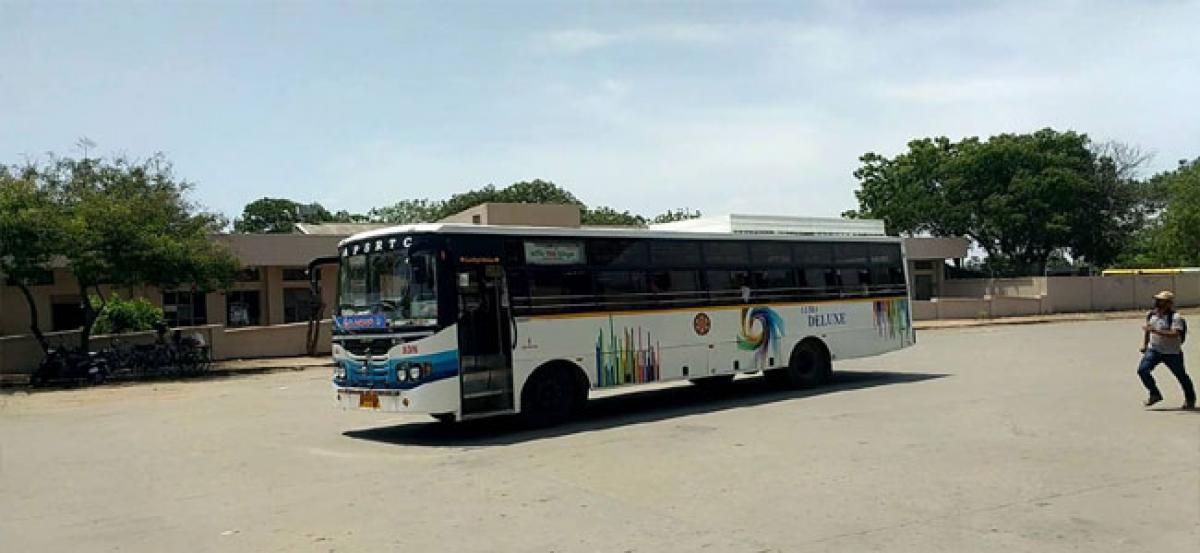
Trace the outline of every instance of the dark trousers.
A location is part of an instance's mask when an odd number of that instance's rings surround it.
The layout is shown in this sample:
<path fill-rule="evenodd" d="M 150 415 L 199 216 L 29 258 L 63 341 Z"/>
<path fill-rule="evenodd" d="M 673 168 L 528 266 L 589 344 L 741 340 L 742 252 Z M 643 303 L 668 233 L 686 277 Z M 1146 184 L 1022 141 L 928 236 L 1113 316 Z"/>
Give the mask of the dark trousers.
<path fill-rule="evenodd" d="M 1152 396 L 1162 396 L 1151 373 L 1159 363 L 1165 364 L 1178 381 L 1184 392 L 1186 404 L 1196 404 L 1196 393 L 1191 380 L 1185 370 L 1184 358 L 1183 354 L 1164 354 L 1149 348 L 1145 353 L 1137 371 L 1144 385 Z"/>

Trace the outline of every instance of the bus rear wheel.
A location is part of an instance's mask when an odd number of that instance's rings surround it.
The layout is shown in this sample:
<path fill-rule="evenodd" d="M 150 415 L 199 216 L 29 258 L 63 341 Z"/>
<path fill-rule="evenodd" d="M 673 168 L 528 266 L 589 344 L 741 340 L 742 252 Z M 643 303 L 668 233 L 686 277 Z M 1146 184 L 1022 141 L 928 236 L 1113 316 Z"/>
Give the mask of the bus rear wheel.
<path fill-rule="evenodd" d="M 830 354 L 822 342 L 815 339 L 807 339 L 796 345 L 791 354 L 788 367 L 768 372 L 767 376 L 774 382 L 790 388 L 811 388 L 828 382 L 832 372 L 832 364 Z"/>
<path fill-rule="evenodd" d="M 560 367 L 551 365 L 537 370 L 527 381 L 522 391 L 521 400 L 521 409 L 522 417 L 530 426 L 541 427 L 550 426 L 561 423 L 569 419 L 573 413 L 577 411 L 578 394 L 575 380 L 569 372 Z"/>

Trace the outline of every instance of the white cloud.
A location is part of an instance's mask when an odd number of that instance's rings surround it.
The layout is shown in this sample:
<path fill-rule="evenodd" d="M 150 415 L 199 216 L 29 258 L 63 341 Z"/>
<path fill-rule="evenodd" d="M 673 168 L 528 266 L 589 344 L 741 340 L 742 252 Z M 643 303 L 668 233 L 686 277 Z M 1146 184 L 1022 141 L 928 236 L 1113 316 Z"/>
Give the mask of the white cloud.
<path fill-rule="evenodd" d="M 644 43 L 714 44 L 728 41 L 739 32 L 736 27 L 691 23 L 669 23 L 634 27 L 611 32 L 585 28 L 576 28 L 556 30 L 535 35 L 534 44 L 555 52 L 571 54 L 601 49 L 614 46 Z"/>
<path fill-rule="evenodd" d="M 567 29 L 547 33 L 539 37 L 541 42 L 552 49 L 571 53 L 601 48 L 617 42 L 622 39 L 621 35 L 612 33 L 604 33 L 588 29 Z"/>
<path fill-rule="evenodd" d="M 1007 76 L 970 76 L 888 83 L 881 85 L 876 92 L 885 100 L 896 100 L 926 104 L 1007 102 L 1024 100 L 1034 97 L 1059 96 L 1075 92 L 1073 82 L 1066 76 L 1046 76 L 1011 75 Z"/>

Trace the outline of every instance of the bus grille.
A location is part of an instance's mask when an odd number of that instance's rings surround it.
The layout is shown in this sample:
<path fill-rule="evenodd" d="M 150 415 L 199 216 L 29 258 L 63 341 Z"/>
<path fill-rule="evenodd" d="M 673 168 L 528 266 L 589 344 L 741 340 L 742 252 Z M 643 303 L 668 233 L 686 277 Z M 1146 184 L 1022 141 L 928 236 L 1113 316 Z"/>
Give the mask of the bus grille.
<path fill-rule="evenodd" d="M 357 356 L 372 355 L 385 355 L 393 347 L 396 342 L 390 338 L 376 338 L 372 339 L 350 339 L 339 341 L 340 345 L 347 351 L 352 354 Z"/>

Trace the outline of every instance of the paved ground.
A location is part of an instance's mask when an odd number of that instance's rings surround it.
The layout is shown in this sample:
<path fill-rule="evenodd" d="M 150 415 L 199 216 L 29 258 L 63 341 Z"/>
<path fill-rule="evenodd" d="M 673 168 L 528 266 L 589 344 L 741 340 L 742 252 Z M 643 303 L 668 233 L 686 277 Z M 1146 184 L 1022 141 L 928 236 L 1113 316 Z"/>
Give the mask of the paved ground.
<path fill-rule="evenodd" d="M 417 418 L 336 411 L 324 370 L 292 371 L 200 381 L 0 396 L 0 551 L 821 551 L 1005 552 L 1020 551 L 1200 551 L 1200 413 L 1172 410 L 1181 401 L 1173 380 L 1163 371 L 1168 408 L 1145 411 L 1135 376 L 1137 321 L 1123 320 L 945 330 L 922 333 L 918 347 L 880 358 L 844 363 L 836 385 L 812 393 L 767 391 L 756 378 L 739 381 L 728 398 L 710 399 L 690 387 L 672 387 L 595 401 L 586 420 L 546 432 L 518 431 L 503 423 L 444 428 Z"/>

